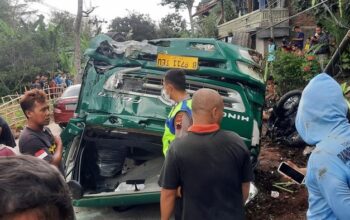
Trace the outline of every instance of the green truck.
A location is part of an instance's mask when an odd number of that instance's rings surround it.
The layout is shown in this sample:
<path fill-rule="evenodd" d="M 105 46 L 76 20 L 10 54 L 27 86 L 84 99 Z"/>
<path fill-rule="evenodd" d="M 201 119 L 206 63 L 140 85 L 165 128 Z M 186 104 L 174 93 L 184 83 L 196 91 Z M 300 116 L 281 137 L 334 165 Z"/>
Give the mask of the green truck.
<path fill-rule="evenodd" d="M 81 187 L 81 195 L 75 197 L 73 204 L 80 207 L 114 207 L 159 202 L 160 194 L 158 179 L 164 159 L 162 152 L 162 138 L 165 120 L 171 108 L 171 102 L 162 95 L 163 76 L 169 68 L 186 68 L 187 90 L 190 95 L 200 88 L 210 88 L 218 91 L 224 100 L 225 110 L 221 128 L 236 132 L 245 142 L 251 153 L 251 161 L 256 167 L 260 148 L 260 136 L 265 89 L 260 63 L 261 57 L 256 51 L 212 39 L 161 39 L 142 42 L 131 41 L 117 42 L 105 35 L 99 35 L 90 42 L 90 46 L 84 54 L 89 58 L 84 71 L 79 99 L 75 115 L 61 134 L 64 146 L 64 156 L 66 176 L 67 181 L 75 180 Z"/>

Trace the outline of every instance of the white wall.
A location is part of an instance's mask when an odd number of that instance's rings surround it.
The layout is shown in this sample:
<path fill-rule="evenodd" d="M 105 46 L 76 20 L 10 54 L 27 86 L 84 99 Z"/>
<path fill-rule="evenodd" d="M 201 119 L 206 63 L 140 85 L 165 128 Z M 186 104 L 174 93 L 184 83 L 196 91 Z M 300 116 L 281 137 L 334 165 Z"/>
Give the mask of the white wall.
<path fill-rule="evenodd" d="M 267 50 L 266 46 L 265 48 L 265 43 L 263 39 L 256 39 L 256 50 L 264 56 Z"/>

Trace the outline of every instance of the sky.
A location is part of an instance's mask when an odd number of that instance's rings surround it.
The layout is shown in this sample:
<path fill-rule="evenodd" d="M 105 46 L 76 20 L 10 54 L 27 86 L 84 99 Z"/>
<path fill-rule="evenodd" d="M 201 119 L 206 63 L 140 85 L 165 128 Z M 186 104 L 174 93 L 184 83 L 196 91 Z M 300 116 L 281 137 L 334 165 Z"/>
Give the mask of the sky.
<path fill-rule="evenodd" d="M 146 14 L 149 14 L 152 19 L 158 23 L 160 22 L 161 18 L 169 13 L 173 13 L 175 9 L 172 9 L 167 6 L 161 6 L 160 4 L 161 0 L 84 0 L 84 9 L 88 9 L 94 6 L 98 6 L 91 15 L 96 15 L 101 19 L 105 19 L 109 23 L 113 18 L 118 17 L 123 17 L 127 15 L 129 11 L 134 11 Z M 54 9 L 59 10 L 67 11 L 75 15 L 77 11 L 77 0 L 42 0 L 43 4 L 35 3 L 32 7 L 38 10 L 46 16 L 46 17 L 50 15 L 50 11 Z M 189 22 L 189 18 L 187 10 L 182 10 L 184 11 L 180 11 L 181 15 Z M 201 0 L 195 0 L 195 5 L 196 7 Z"/>

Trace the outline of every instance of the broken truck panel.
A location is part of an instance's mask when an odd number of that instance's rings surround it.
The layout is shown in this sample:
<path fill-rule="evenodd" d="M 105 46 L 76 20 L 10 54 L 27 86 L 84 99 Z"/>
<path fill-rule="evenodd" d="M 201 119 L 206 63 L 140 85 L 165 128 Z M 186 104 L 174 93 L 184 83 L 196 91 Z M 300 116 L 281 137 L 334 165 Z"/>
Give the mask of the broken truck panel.
<path fill-rule="evenodd" d="M 150 203 L 159 201 L 160 189 L 158 185 L 158 178 L 163 161 L 161 137 L 164 131 L 164 124 L 171 107 L 170 102 L 162 94 L 163 76 L 169 68 L 168 63 L 180 59 L 187 74 L 186 90 L 191 95 L 200 88 L 210 88 L 218 91 L 224 100 L 225 107 L 222 128 L 236 132 L 245 142 L 252 155 L 252 162 L 256 165 L 260 147 L 260 132 L 262 121 L 261 117 L 264 100 L 265 86 L 262 81 L 259 57 L 254 51 L 212 39 L 163 39 L 141 42 L 130 41 L 126 42 L 115 42 L 107 36 L 100 35 L 91 41 L 90 47 L 85 53 L 89 58 L 84 73 L 76 113 L 77 117 L 72 119 L 62 134 L 65 151 L 64 157 L 66 164 L 67 181 L 72 180 L 78 181 L 83 190 L 83 197 L 74 199 L 74 206 L 117 206 Z M 142 182 L 138 188 L 133 189 L 133 182 Z M 160 53 L 165 62 L 159 63 L 157 59 Z M 193 64 L 190 69 L 188 65 L 189 61 Z M 131 186 L 125 188 L 121 186 Z"/>
<path fill-rule="evenodd" d="M 195 71 L 188 71 L 188 75 L 196 74 L 207 75 L 211 76 L 224 77 L 241 82 L 245 84 L 250 84 L 264 90 L 265 86 L 259 73 L 252 73 L 260 68 L 260 64 L 256 62 L 255 56 L 248 49 L 213 39 L 189 39 L 185 38 L 177 39 L 163 39 L 146 42 L 138 42 L 134 41 L 122 42 L 116 42 L 104 35 L 99 35 L 90 42 L 91 47 L 84 53 L 89 57 L 112 66 L 118 66 L 122 67 L 131 66 L 140 66 L 146 69 L 163 69 L 156 66 L 156 55 L 162 53 L 182 56 L 199 57 L 199 69 Z M 209 51 L 198 49 L 194 46 L 198 44 L 208 45 L 215 49 Z M 241 62 L 245 65 L 243 69 L 238 67 L 237 62 Z"/>

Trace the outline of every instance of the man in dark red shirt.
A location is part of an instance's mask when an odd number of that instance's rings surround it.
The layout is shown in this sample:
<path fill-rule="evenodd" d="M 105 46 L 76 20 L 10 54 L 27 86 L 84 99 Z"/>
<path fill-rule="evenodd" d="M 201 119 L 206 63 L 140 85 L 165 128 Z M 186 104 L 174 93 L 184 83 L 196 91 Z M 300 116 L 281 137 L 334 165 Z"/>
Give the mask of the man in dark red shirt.
<path fill-rule="evenodd" d="M 244 219 L 244 203 L 248 197 L 250 184 L 253 179 L 253 172 L 250 160 L 250 154 L 243 141 L 237 134 L 229 131 L 224 131 L 220 129 L 220 124 L 223 117 L 223 113 L 224 105 L 222 97 L 215 91 L 210 89 L 200 89 L 193 95 L 192 102 L 193 124 L 189 129 L 188 135 L 175 139 L 172 143 L 164 162 L 159 181 L 162 188 L 161 193 L 161 220 L 168 220 L 173 213 L 176 196 L 176 189 L 181 186 L 183 205 L 181 216 L 183 220 L 192 219 L 211 219 L 215 220 L 238 219 Z"/>

